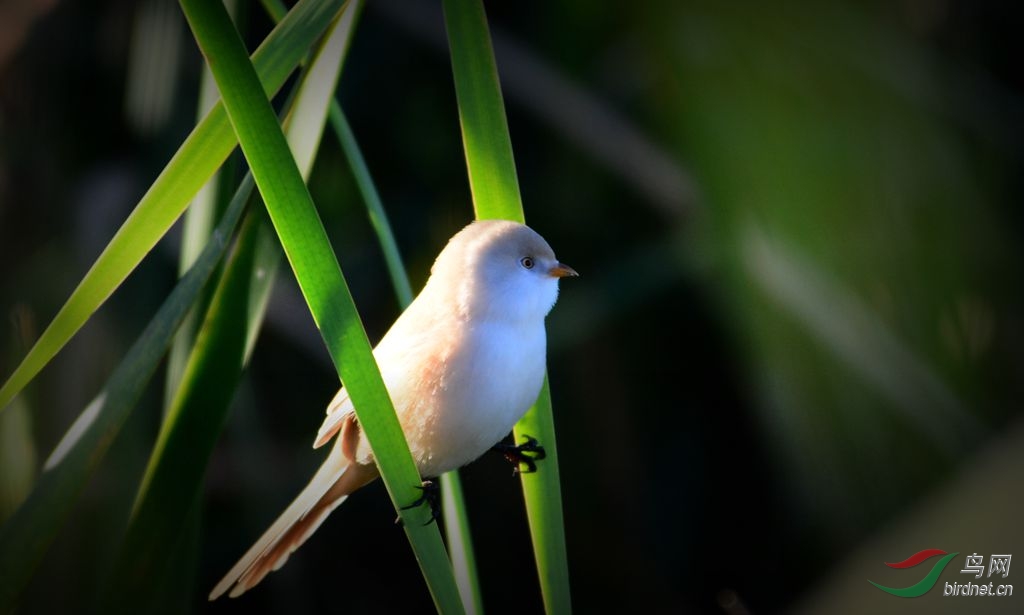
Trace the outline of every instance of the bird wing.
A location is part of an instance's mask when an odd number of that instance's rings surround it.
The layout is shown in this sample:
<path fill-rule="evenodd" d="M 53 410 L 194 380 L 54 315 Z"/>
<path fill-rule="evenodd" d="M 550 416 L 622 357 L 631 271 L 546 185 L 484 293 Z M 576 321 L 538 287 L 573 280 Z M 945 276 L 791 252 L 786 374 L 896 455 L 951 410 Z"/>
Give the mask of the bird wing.
<path fill-rule="evenodd" d="M 393 331 L 402 329 L 401 325 L 406 321 L 403 314 L 374 350 L 374 355 L 389 393 L 394 383 L 400 385 L 409 379 L 403 377 L 409 370 L 410 356 L 414 357 L 410 349 L 418 349 L 429 338 L 420 332 L 410 333 L 406 330 L 399 335 L 405 335 L 406 343 L 400 347 L 394 342 L 395 336 Z M 327 406 L 326 417 L 317 433 L 313 447 L 318 448 L 330 441 L 348 421 L 355 421 L 354 407 L 346 389 L 342 387 Z"/>
<path fill-rule="evenodd" d="M 327 415 L 317 434 L 312 448 L 319 448 L 325 444 L 340 430 L 346 419 L 352 417 L 354 412 L 354 407 L 345 388 L 342 387 L 327 407 L 326 413 Z"/>

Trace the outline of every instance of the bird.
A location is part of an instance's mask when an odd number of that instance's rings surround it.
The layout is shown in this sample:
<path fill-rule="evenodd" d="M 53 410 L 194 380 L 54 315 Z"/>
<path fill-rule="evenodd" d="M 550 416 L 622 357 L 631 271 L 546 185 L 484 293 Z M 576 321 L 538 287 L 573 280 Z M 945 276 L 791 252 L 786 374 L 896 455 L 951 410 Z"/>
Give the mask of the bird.
<path fill-rule="evenodd" d="M 372 350 L 421 477 L 435 477 L 468 464 L 498 444 L 536 401 L 546 372 L 546 340 L 545 319 L 557 300 L 561 278 L 578 276 L 575 270 L 559 261 L 543 237 L 524 224 L 501 220 L 475 220 L 451 237 L 436 259 L 423 289 Z M 350 494 L 379 477 L 372 450 L 363 434 L 346 390 L 343 386 L 327 406 L 326 417 L 314 440 L 314 449 L 335 440 L 323 464 L 300 494 L 213 589 L 208 598 L 213 601 L 228 591 L 231 598 L 245 593 L 282 565 Z"/>

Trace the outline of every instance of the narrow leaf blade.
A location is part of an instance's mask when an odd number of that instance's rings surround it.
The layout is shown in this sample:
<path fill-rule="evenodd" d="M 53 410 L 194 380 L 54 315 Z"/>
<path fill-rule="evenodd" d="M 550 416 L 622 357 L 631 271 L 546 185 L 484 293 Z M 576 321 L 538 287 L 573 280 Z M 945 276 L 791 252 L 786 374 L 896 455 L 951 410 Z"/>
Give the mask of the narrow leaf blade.
<path fill-rule="evenodd" d="M 400 306 L 404 309 L 413 301 L 412 290 L 386 213 L 355 136 L 338 102 L 333 100 L 330 112 L 330 120 L 350 164 L 373 227 L 383 250 L 389 273 Z M 483 613 L 483 606 L 478 574 L 469 526 L 468 515 L 458 470 L 454 470 L 441 475 L 441 484 L 443 499 L 443 511 L 448 547 L 463 604 L 468 613 Z"/>
<path fill-rule="evenodd" d="M 444 0 L 444 9 L 469 177 L 477 219 L 502 218 L 521 222 L 525 220 L 512 153 L 511 143 L 485 11 L 481 0 Z M 544 446 L 548 456 L 535 473 L 524 476 L 523 487 L 534 550 L 546 611 L 550 613 L 570 613 L 571 605 L 556 443 L 549 389 L 546 378 L 538 401 L 515 427 L 514 434 L 518 442 L 531 435 Z"/>
<path fill-rule="evenodd" d="M 416 499 L 420 480 L 347 286 L 314 205 L 246 55 L 243 46 L 222 5 L 201 0 L 182 0 L 181 4 L 196 39 L 208 59 L 222 93 L 228 114 L 257 182 L 271 218 L 310 310 L 353 402 L 361 427 L 373 448 L 380 473 L 397 508 Z M 426 510 L 401 510 L 404 526 L 439 611 L 463 612 L 449 562 L 436 527 L 421 526 Z"/>
<path fill-rule="evenodd" d="M 190 201 L 228 156 L 237 142 L 222 105 L 218 103 L 188 137 L 146 193 L 23 360 L 0 389 L 0 412 L 39 372 L 108 298 L 168 230 L 185 209 Z M 344 0 L 301 0 L 267 38 L 252 58 L 262 84 L 261 88 L 270 94 L 278 90 L 312 44 L 317 39 L 340 8 Z"/>
<path fill-rule="evenodd" d="M 215 293 L 197 343 L 189 357 L 183 379 L 164 422 L 140 488 L 132 518 L 104 599 L 110 608 L 143 608 L 151 595 L 147 588 L 153 579 L 161 579 L 171 570 L 164 554 L 173 550 L 197 501 L 206 467 L 227 417 L 228 409 L 250 354 L 255 333 L 261 324 L 282 252 L 264 211 L 251 212 L 240 234 L 239 240 Z M 327 111 L 350 37 L 358 2 L 350 2 L 336 21 L 299 84 L 291 104 L 287 122 L 288 139 L 305 176 L 309 175 L 326 121 Z"/>
<path fill-rule="evenodd" d="M 180 281 L 118 366 L 98 396 L 81 414 L 45 464 L 44 469 L 28 499 L 0 529 L 0 607 L 0 612 L 10 611 L 72 507 L 83 487 L 106 453 L 163 357 L 177 328 L 195 302 L 227 248 L 228 240 L 243 211 L 245 198 L 237 198 L 229 208 L 210 241 L 191 269 Z M 252 188 L 251 180 L 246 184 L 250 192 Z"/>
<path fill-rule="evenodd" d="M 478 219 L 496 218 L 524 222 L 524 216 L 507 121 L 485 13 L 480 0 L 445 0 L 443 6 L 450 48 L 465 154 L 474 204 Z"/>

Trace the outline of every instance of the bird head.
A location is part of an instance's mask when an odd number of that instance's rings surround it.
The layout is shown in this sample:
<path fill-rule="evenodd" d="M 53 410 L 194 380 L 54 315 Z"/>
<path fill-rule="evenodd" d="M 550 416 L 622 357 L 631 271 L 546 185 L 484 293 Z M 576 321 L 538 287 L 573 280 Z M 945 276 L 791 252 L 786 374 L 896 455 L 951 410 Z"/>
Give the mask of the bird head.
<path fill-rule="evenodd" d="M 579 275 L 572 268 L 558 261 L 548 243 L 537 233 L 525 225 L 503 220 L 483 220 L 471 223 L 452 238 L 435 261 L 428 284 L 453 291 L 450 305 L 463 317 L 518 321 L 543 320 L 557 299 L 560 278 Z"/>

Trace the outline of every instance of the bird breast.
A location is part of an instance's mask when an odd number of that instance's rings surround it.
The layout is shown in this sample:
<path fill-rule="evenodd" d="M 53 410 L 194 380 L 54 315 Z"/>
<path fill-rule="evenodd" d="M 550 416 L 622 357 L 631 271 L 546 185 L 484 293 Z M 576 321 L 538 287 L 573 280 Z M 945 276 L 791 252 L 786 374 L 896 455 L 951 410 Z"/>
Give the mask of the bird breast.
<path fill-rule="evenodd" d="M 545 366 L 546 339 L 543 321 L 533 324 L 485 321 L 457 328 L 457 333 L 435 336 L 431 343 L 418 344 L 418 351 L 406 356 L 404 379 L 400 373 L 387 378 L 390 392 L 412 452 L 422 475 L 432 477 L 466 464 L 480 456 L 506 435 L 536 400 L 542 383 Z"/>

